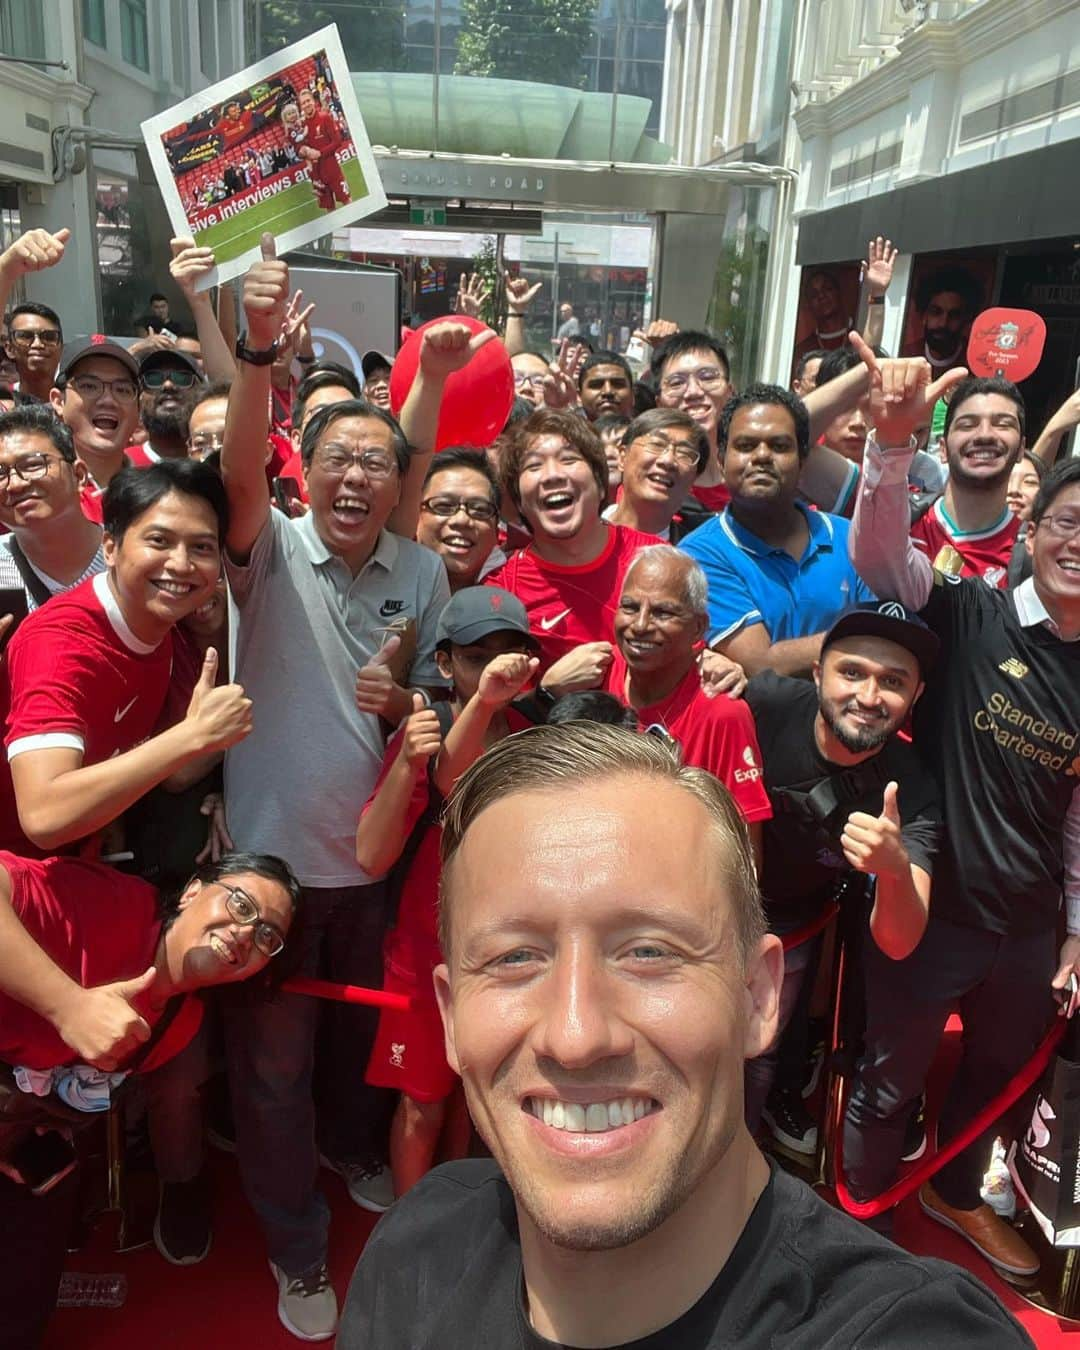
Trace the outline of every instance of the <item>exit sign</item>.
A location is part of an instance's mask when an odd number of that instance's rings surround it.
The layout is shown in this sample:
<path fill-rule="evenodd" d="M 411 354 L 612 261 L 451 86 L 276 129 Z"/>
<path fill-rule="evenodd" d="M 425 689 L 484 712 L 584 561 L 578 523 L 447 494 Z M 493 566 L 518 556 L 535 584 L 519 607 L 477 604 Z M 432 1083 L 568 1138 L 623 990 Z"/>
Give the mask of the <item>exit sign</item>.
<path fill-rule="evenodd" d="M 410 223 L 414 225 L 427 226 L 445 226 L 447 221 L 446 207 L 445 203 L 441 205 L 426 205 L 420 206 L 410 204 Z"/>

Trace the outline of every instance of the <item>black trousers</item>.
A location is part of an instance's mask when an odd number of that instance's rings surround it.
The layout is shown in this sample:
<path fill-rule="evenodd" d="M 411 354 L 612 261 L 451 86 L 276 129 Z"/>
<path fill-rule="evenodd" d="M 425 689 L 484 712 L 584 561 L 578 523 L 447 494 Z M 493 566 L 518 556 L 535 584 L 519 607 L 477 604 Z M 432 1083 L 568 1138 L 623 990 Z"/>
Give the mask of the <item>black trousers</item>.
<path fill-rule="evenodd" d="M 39 1346 L 54 1308 L 68 1241 L 77 1209 L 79 1188 L 77 1169 L 43 1197 L 34 1197 L 29 1189 L 0 1174 L 0 1350 L 33 1350 Z"/>

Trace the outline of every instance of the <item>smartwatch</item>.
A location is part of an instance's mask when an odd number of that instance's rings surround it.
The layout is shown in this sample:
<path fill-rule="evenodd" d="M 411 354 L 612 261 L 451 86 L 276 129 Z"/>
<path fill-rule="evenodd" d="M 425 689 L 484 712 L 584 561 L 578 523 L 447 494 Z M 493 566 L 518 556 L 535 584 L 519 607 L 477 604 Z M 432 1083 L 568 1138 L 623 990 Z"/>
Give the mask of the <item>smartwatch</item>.
<path fill-rule="evenodd" d="M 278 349 L 278 344 L 275 340 L 268 348 L 261 350 L 253 350 L 247 347 L 246 342 L 247 332 L 238 335 L 235 350 L 236 359 L 255 366 L 264 366 L 272 364 L 277 357 Z"/>

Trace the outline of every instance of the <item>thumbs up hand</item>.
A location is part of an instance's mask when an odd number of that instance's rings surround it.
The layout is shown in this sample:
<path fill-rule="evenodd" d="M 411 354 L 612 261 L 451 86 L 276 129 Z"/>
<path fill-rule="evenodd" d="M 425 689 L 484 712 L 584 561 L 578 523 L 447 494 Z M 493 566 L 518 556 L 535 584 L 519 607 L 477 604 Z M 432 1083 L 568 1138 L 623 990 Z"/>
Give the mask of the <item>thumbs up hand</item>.
<path fill-rule="evenodd" d="M 157 975 L 155 968 L 151 967 L 138 977 L 88 989 L 76 989 L 52 1020 L 58 1034 L 83 1062 L 105 1071 L 113 1071 L 143 1043 L 149 1039 L 150 1029 L 146 1021 L 135 1009 L 132 1002 L 151 987 Z"/>
<path fill-rule="evenodd" d="M 438 753 L 442 743 L 442 737 L 438 716 L 435 711 L 427 707 L 419 694 L 412 694 L 413 711 L 406 721 L 400 753 L 405 759 L 414 775 L 422 775 L 432 757 Z"/>
<path fill-rule="evenodd" d="M 242 301 L 248 327 L 248 347 L 253 350 L 264 350 L 277 340 L 282 327 L 289 299 L 289 275 L 287 263 L 277 258 L 274 236 L 264 231 L 260 243 L 260 259 L 251 266 L 244 278 Z"/>
<path fill-rule="evenodd" d="M 401 638 L 392 634 L 365 666 L 358 672 L 355 695 L 358 710 L 381 716 L 388 716 L 398 690 L 391 667 L 393 660 L 401 646 Z"/>
<path fill-rule="evenodd" d="M 252 728 L 252 703 L 240 685 L 235 683 L 215 687 L 219 656 L 213 647 L 207 650 L 199 679 L 193 691 L 184 723 L 192 731 L 195 754 L 203 754 L 225 750 L 247 736 Z"/>
<path fill-rule="evenodd" d="M 898 784 L 890 781 L 884 790 L 882 812 L 876 817 L 864 812 L 854 812 L 849 816 L 841 836 L 841 842 L 845 856 L 852 868 L 862 873 L 897 877 L 908 875 L 910 862 L 901 838 L 901 819 L 898 804 Z"/>

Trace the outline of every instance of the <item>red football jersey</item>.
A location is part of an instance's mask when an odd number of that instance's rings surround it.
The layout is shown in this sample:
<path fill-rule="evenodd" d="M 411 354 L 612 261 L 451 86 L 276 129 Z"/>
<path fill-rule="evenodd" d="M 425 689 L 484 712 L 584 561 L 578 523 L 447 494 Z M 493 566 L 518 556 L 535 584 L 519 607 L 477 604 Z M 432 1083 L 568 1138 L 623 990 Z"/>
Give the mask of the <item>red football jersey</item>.
<path fill-rule="evenodd" d="M 532 632 L 540 644 L 540 673 L 581 643 L 613 640 L 613 619 L 621 595 L 623 579 L 630 563 L 641 549 L 659 542 L 656 536 L 641 533 L 624 526 L 609 525 L 608 541 L 598 558 L 581 566 L 558 565 L 539 558 L 531 545 L 513 554 L 504 565 L 483 579 L 485 584 L 499 586 L 517 596 L 526 607 Z"/>
<path fill-rule="evenodd" d="M 161 928 L 156 887 L 138 878 L 125 875 L 103 864 L 75 858 L 24 859 L 0 851 L 0 864 L 10 876 L 12 907 L 29 934 L 64 972 L 85 988 L 137 977 L 149 968 L 154 956 Z M 44 1070 L 79 1060 L 47 1020 L 15 1000 L 0 993 L 0 1061 Z M 201 1022 L 202 1003 L 190 997 L 139 1069 L 156 1067 L 188 1043 Z M 162 1014 L 151 1012 L 148 997 L 137 1001 L 137 1009 L 151 1025 Z"/>
<path fill-rule="evenodd" d="M 977 532 L 959 532 L 944 510 L 942 498 L 938 498 L 910 530 L 913 542 L 934 561 L 943 546 L 952 546 L 965 561 L 960 576 L 981 577 L 990 585 L 1003 589 L 1007 587 L 1007 570 L 1019 528 L 1018 518 L 1006 507 L 1000 519 L 989 529 Z"/>
<path fill-rule="evenodd" d="M 730 494 L 724 482 L 710 486 L 694 485 L 691 489 L 691 493 L 706 509 L 718 513 L 722 511 L 730 502 Z"/>
<path fill-rule="evenodd" d="M 0 710 L 5 718 L 4 743 L 7 751 L 0 774 L 0 846 L 31 857 L 42 854 L 23 834 L 19 826 L 9 762 L 22 752 L 55 747 L 81 749 L 85 765 L 100 763 L 135 746 L 155 732 L 166 700 L 172 664 L 172 634 L 154 648 L 142 642 L 128 628 L 108 584 L 108 573 L 101 573 L 36 609 L 21 625 L 8 647 L 0 674 Z"/>
<path fill-rule="evenodd" d="M 725 694 L 710 699 L 703 692 L 698 671 L 695 666 L 665 700 L 636 710 L 639 730 L 660 726 L 680 747 L 684 764 L 709 771 L 727 787 L 747 823 L 769 819 L 773 814 L 764 783 L 761 754 L 752 713 L 743 699 L 730 699 Z M 617 648 L 607 683 L 607 691 L 626 703 L 627 666 Z"/>

